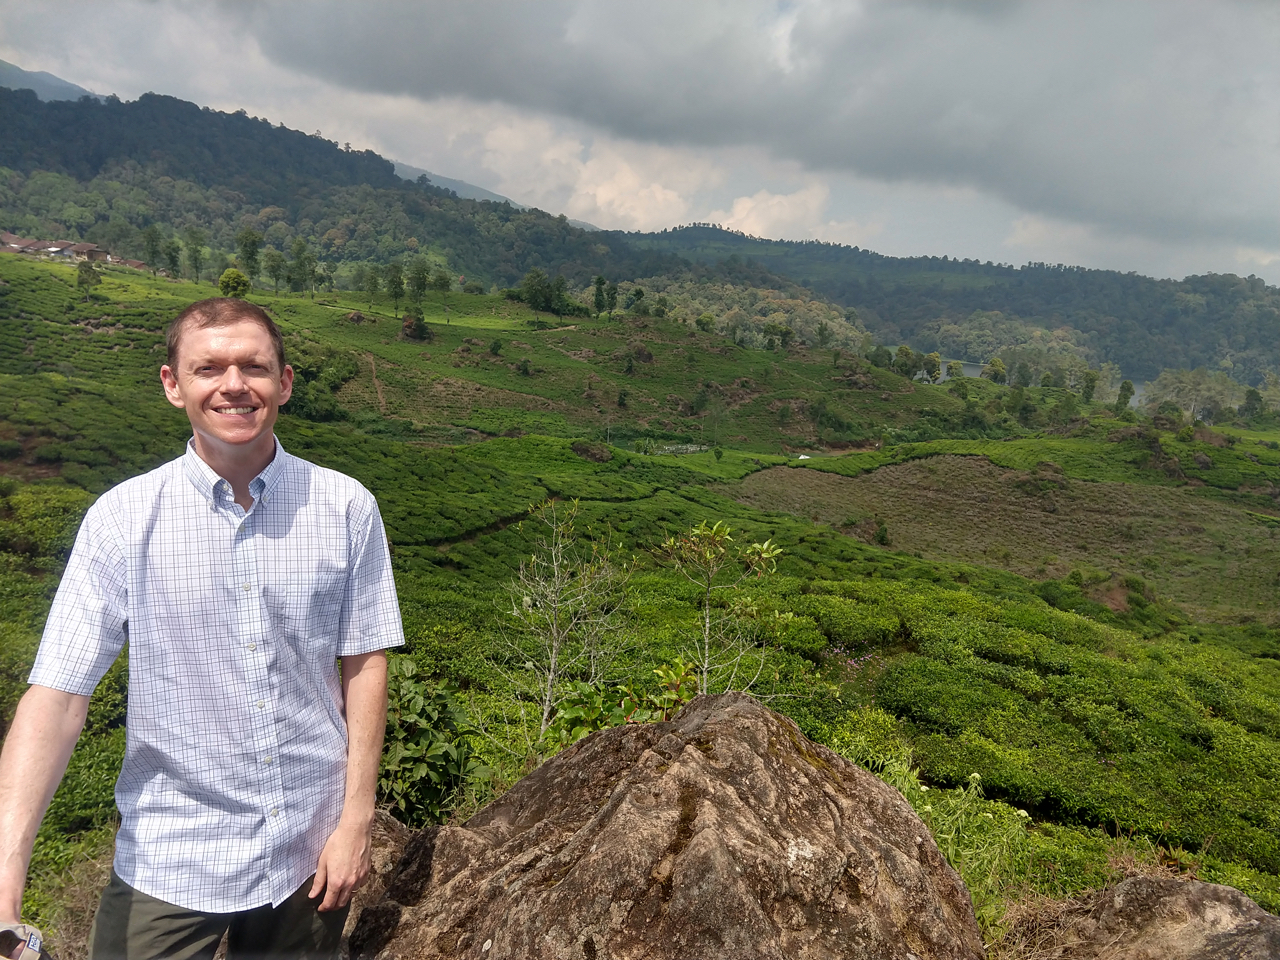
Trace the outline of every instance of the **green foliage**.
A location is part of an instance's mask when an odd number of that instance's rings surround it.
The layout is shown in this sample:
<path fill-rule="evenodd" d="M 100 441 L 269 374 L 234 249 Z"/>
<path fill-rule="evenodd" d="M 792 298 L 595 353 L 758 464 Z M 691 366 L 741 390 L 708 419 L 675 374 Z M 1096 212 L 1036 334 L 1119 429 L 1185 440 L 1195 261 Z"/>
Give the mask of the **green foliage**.
<path fill-rule="evenodd" d="M 661 686 L 657 691 L 645 690 L 637 692 L 631 684 L 616 685 L 606 690 L 580 681 L 572 684 L 569 695 L 558 704 L 555 715 L 543 736 L 553 753 L 599 730 L 628 723 L 643 723 L 669 720 L 696 694 L 696 676 L 692 667 L 679 660 L 672 664 L 657 667 L 653 672 L 659 679 Z"/>
<path fill-rule="evenodd" d="M 77 287 L 83 290 L 87 291 L 101 283 L 101 278 L 97 270 L 92 263 L 86 260 L 79 263 L 77 267 L 76 280 Z"/>
<path fill-rule="evenodd" d="M 378 781 L 379 798 L 404 822 L 414 827 L 444 822 L 453 799 L 466 780 L 484 776 L 484 768 L 474 756 L 469 739 L 475 734 L 465 712 L 456 699 L 456 690 L 448 686 L 433 686 L 420 679 L 412 657 L 393 655 L 388 657 L 388 685 L 389 707 L 384 751 Z"/>
<path fill-rule="evenodd" d="M 229 268 L 222 273 L 218 282 L 219 290 L 222 296 L 241 299 L 249 294 L 251 287 L 248 277 L 238 269 Z"/>
<path fill-rule="evenodd" d="M 842 306 L 855 308 L 873 334 L 895 343 L 909 342 L 917 349 L 941 351 L 945 355 L 979 362 L 1014 349 L 1032 348 L 1060 358 L 1074 357 L 1093 364 L 1111 360 L 1135 378 L 1155 379 L 1162 369 L 1233 363 L 1233 376 L 1250 384 L 1280 365 L 1273 329 L 1280 307 L 1280 291 L 1258 278 L 1216 274 L 1188 277 L 1181 281 L 1161 280 L 1123 272 L 1038 263 L 1016 266 L 941 257 L 898 258 L 828 242 L 764 240 L 709 226 L 691 226 L 653 234 L 626 234 L 627 239 L 656 252 L 681 255 L 705 264 L 735 259 L 791 279 Z"/>

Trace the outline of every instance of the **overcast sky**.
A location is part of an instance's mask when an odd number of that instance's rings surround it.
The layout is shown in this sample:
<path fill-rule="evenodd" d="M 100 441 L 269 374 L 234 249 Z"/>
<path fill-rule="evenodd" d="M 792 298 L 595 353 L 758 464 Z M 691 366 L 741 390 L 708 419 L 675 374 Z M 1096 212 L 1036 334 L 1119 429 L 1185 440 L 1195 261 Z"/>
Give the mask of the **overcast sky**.
<path fill-rule="evenodd" d="M 898 255 L 935 254 L 1010 262 L 1066 262 L 1177 277 L 1211 271 L 1280 278 L 1280 5 L 1269 0 L 1020 2 L 1016 0 L 801 0 L 797 2 L 596 0 L 185 2 L 0 0 L 0 58 L 128 99 L 150 90 L 260 116 L 495 190 L 514 199 L 610 228 L 654 230 L 692 221 L 713 221 L 760 236 L 833 240 Z"/>

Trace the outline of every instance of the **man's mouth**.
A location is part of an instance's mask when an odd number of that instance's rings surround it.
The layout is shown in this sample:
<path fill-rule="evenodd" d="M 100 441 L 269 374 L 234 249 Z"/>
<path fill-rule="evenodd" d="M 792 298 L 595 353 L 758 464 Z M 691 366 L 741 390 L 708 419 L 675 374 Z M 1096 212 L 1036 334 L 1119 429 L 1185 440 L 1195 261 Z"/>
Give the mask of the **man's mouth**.
<path fill-rule="evenodd" d="M 249 406 L 240 406 L 236 407 L 230 407 L 216 408 L 216 412 L 226 415 L 240 415 L 249 414 L 255 411 L 257 407 Z"/>

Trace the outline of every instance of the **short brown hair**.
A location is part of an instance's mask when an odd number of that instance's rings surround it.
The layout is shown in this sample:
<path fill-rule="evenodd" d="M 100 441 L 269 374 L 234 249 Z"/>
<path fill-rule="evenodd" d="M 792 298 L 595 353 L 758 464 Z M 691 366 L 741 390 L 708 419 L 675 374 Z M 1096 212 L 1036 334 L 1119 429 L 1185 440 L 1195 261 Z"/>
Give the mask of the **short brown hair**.
<path fill-rule="evenodd" d="M 271 340 L 281 373 L 286 365 L 284 343 L 280 329 L 260 306 L 248 301 L 234 298 L 214 297 L 194 303 L 183 310 L 169 325 L 166 332 L 167 362 L 171 368 L 176 366 L 180 341 L 185 331 L 190 327 L 197 329 L 226 326 L 243 321 L 258 323 L 267 332 Z"/>

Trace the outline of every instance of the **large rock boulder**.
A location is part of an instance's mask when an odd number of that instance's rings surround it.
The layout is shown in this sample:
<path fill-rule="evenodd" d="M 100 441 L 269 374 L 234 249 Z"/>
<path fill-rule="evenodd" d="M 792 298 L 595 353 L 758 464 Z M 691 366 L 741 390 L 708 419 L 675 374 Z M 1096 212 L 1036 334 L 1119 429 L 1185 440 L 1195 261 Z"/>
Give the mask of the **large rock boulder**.
<path fill-rule="evenodd" d="M 1275 960 L 1280 957 L 1280 919 L 1267 913 L 1240 891 L 1222 885 L 1136 876 L 1103 891 L 1034 954 L 1044 960 Z"/>
<path fill-rule="evenodd" d="M 477 957 L 482 960 L 672 958 L 681 960 L 843 958 L 922 960 L 982 957 L 983 949 L 968 893 L 906 801 L 885 783 L 802 735 L 796 725 L 743 694 L 696 698 L 671 722 L 615 728 L 593 735 L 549 761 L 463 826 L 425 829 L 410 841 L 382 900 L 364 910 L 350 938 L 352 957 L 407 958 Z"/>

